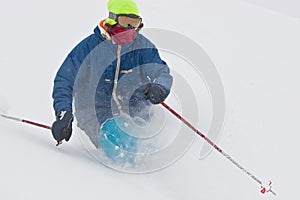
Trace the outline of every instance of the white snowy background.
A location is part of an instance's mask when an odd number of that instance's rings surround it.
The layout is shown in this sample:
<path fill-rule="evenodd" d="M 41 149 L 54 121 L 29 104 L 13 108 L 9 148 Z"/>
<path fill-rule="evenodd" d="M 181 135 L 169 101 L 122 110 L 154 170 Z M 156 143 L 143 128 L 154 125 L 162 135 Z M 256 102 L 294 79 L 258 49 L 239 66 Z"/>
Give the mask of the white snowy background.
<path fill-rule="evenodd" d="M 295 0 L 206 0 L 165 1 L 157 0 L 145 1 L 137 0 L 146 27 L 169 29 L 183 34 L 195 41 L 204 49 L 214 62 L 222 78 L 226 95 L 226 118 L 221 138 L 217 143 L 247 169 L 263 180 L 272 180 L 277 196 L 260 194 L 259 185 L 229 162 L 217 152 L 213 151 L 207 158 L 199 161 L 200 137 L 179 161 L 164 170 L 149 174 L 135 175 L 116 172 L 103 166 L 89 156 L 75 133 L 70 142 L 59 147 L 55 147 L 50 131 L 1 118 L 0 125 L 0 200 L 104 199 L 157 200 L 241 199 L 245 200 L 264 199 L 299 199 L 298 185 L 300 164 L 299 160 L 300 120 L 300 97 L 299 86 L 300 60 L 299 56 L 300 48 L 300 3 Z M 100 20 L 107 16 L 106 1 L 98 0 L 83 1 L 65 0 L 40 1 L 32 0 L 23 1 L 19 0 L 7 1 L 1 0 L 0 17 L 1 33 L 0 42 L 0 100 L 1 112 L 51 125 L 54 119 L 51 95 L 54 77 L 58 68 L 71 49 L 82 39 L 91 33 Z"/>

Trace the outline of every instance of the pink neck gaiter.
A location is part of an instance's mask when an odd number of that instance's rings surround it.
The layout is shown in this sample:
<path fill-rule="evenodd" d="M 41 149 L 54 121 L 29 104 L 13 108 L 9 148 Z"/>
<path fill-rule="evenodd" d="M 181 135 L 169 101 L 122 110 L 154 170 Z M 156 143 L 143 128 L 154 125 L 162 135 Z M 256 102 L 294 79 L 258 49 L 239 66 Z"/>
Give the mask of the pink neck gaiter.
<path fill-rule="evenodd" d="M 129 28 L 131 29 L 120 27 L 115 27 L 115 28 L 111 30 L 110 34 L 113 41 L 115 43 L 119 45 L 124 46 L 128 44 L 129 43 L 134 40 L 137 34 L 136 30 Z"/>

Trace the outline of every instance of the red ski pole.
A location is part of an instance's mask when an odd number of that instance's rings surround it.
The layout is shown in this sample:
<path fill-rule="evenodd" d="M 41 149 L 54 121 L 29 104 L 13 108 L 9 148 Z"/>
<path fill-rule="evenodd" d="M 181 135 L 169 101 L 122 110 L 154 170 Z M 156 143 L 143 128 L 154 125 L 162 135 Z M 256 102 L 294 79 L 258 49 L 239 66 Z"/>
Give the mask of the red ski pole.
<path fill-rule="evenodd" d="M 230 161 L 237 167 L 245 173 L 255 181 L 261 186 L 261 193 L 264 194 L 268 192 L 270 192 L 274 195 L 276 195 L 276 193 L 272 190 L 271 181 L 270 181 L 267 189 L 265 185 L 264 187 L 263 184 L 261 180 L 247 170 L 243 167 L 228 154 L 226 153 L 219 147 L 213 142 L 205 135 L 202 133 L 191 124 L 179 114 L 165 103 L 163 102 L 160 104 L 164 107 L 180 120 L 190 128 L 198 135 L 202 138 L 207 142 L 226 158 Z"/>
<path fill-rule="evenodd" d="M 39 127 L 46 129 L 47 129 L 51 130 L 51 126 L 46 125 L 31 121 L 27 120 L 14 117 L 9 116 L 7 115 L 1 114 L 2 117 L 16 121 L 25 123 Z M 57 141 L 56 147 L 57 146 L 58 146 L 62 144 L 62 141 Z"/>
<path fill-rule="evenodd" d="M 27 120 L 14 117 L 9 116 L 7 115 L 1 114 L 2 117 L 13 120 L 29 124 L 43 128 L 48 129 L 50 129 L 51 131 L 51 127 L 46 125 L 31 121 Z"/>

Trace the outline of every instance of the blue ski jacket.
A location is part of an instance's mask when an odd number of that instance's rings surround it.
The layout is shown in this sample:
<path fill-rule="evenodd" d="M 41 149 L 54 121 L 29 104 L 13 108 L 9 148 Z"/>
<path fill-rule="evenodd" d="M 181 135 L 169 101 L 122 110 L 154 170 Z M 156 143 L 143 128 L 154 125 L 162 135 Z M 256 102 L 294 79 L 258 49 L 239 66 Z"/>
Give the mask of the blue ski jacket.
<path fill-rule="evenodd" d="M 52 96 L 54 100 L 53 104 L 56 114 L 62 110 L 73 112 L 73 99 L 74 101 L 75 114 L 79 127 L 84 129 L 95 123 L 100 125 L 108 119 L 113 117 L 115 113 L 119 112 L 120 106 L 116 105 L 117 100 L 124 111 L 132 116 L 139 115 L 143 118 L 145 111 L 150 107 L 150 102 L 144 99 L 144 90 L 150 84 L 156 84 L 162 86 L 169 95 L 172 82 L 172 77 L 170 74 L 169 68 L 165 62 L 160 58 L 157 48 L 145 37 L 142 34 L 138 33 L 135 39 L 127 45 L 122 47 L 119 53 L 120 59 L 120 68 L 116 74 L 116 68 L 118 60 L 118 46 L 111 41 L 105 39 L 102 35 L 99 27 L 97 26 L 92 34 L 79 43 L 69 54 L 56 74 Z M 113 98 L 113 93 L 115 89 L 115 98 Z"/>

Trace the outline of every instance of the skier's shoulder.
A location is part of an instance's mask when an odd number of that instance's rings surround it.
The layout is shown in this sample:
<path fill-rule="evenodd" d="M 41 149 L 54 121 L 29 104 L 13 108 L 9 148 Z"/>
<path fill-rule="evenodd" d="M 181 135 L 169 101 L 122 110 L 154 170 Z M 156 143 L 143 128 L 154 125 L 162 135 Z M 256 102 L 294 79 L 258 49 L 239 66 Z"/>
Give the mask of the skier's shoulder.
<path fill-rule="evenodd" d="M 152 41 L 144 35 L 141 33 L 139 33 L 137 34 L 136 43 L 139 48 L 147 48 L 156 49 L 156 47 Z"/>
<path fill-rule="evenodd" d="M 93 33 L 86 37 L 77 44 L 73 49 L 70 54 L 73 56 L 78 56 L 76 55 L 80 54 L 78 55 L 83 54 L 87 55 L 89 53 L 98 45 L 105 40 L 101 34 L 101 32 L 98 26 L 94 29 Z"/>

